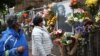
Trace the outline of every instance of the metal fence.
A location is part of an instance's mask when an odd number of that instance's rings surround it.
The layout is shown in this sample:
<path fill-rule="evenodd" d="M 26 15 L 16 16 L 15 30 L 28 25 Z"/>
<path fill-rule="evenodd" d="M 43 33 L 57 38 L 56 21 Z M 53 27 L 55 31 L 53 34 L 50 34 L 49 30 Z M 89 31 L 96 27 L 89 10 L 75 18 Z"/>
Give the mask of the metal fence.
<path fill-rule="evenodd" d="M 79 46 L 77 52 L 77 56 L 100 56 L 100 46 L 99 48 L 100 44 L 100 33 L 99 35 L 100 31 L 100 30 L 97 31 L 93 33 L 88 35 L 89 36 L 84 36 L 85 40 L 81 41 L 81 43 L 79 43 Z"/>

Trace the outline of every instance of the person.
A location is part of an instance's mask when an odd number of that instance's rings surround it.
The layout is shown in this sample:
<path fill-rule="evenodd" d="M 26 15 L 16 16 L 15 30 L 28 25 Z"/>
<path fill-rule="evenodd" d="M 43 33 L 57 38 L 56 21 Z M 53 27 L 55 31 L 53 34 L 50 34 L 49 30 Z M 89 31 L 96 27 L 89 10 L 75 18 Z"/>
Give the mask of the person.
<path fill-rule="evenodd" d="M 51 54 L 51 50 L 53 46 L 50 38 L 50 35 L 45 27 L 44 28 L 43 22 L 43 18 L 40 16 L 36 16 L 33 20 L 34 27 L 32 31 L 32 55 L 35 56 L 49 56 Z"/>
<path fill-rule="evenodd" d="M 2 33 L 2 38 L 0 40 L 0 56 L 29 56 L 28 53 L 28 45 L 25 35 L 23 31 L 20 27 L 20 22 L 19 24 L 18 19 L 16 15 L 10 15 L 8 18 L 7 22 L 7 26 L 8 26 L 6 30 Z"/>

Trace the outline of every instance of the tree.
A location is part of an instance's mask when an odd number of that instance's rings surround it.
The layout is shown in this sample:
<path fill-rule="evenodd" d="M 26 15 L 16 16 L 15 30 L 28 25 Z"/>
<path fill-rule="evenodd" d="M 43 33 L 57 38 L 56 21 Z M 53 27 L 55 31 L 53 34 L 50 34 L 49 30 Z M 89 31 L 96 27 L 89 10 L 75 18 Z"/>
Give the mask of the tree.
<path fill-rule="evenodd" d="M 16 1 L 18 0 L 1 0 L 0 3 L 0 12 L 4 13 L 5 10 L 6 12 L 6 8 L 10 8 L 16 5 Z"/>

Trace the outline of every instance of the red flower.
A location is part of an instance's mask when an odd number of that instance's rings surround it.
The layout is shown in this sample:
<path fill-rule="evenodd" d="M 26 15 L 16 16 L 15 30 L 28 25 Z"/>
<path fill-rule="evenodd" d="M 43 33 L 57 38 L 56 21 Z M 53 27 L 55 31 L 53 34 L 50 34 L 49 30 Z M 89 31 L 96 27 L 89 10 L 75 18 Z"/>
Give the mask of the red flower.
<path fill-rule="evenodd" d="M 23 13 L 23 15 L 21 15 L 25 18 L 29 16 L 28 15 L 27 13 Z"/>
<path fill-rule="evenodd" d="M 79 2 L 77 0 L 71 0 L 71 5 L 75 5 Z"/>
<path fill-rule="evenodd" d="M 76 0 L 71 0 L 72 4 L 74 2 L 79 2 Z"/>
<path fill-rule="evenodd" d="M 63 31 L 60 29 L 59 29 L 55 32 L 54 36 L 55 34 L 56 38 L 60 38 L 63 34 Z"/>

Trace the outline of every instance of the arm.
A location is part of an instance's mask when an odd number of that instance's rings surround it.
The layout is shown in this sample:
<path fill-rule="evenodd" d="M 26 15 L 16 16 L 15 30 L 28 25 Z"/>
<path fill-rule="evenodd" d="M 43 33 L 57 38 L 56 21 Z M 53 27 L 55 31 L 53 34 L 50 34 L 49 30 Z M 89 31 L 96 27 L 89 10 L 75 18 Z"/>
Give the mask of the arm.
<path fill-rule="evenodd" d="M 12 36 L 7 37 L 9 38 L 4 38 L 7 36 L 3 36 L 1 40 L 0 41 L 0 50 L 1 48 L 0 52 L 0 56 L 5 56 L 10 55 L 8 56 L 14 55 L 12 56 L 17 55 L 18 51 L 17 53 L 17 48 L 11 48 L 11 44 L 12 45 L 10 40 L 9 40 Z"/>

